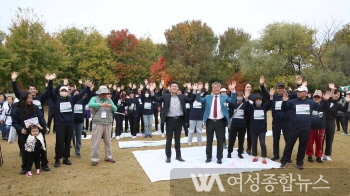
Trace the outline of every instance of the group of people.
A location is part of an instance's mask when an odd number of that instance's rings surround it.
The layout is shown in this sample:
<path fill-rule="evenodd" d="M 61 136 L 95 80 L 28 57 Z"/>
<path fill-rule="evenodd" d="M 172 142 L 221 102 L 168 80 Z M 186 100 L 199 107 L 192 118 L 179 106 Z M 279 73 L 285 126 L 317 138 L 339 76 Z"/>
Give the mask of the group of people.
<path fill-rule="evenodd" d="M 245 134 L 247 134 L 247 154 L 253 155 L 253 162 L 258 162 L 257 145 L 259 139 L 261 150 L 262 163 L 267 164 L 266 158 L 267 154 L 265 140 L 267 129 L 266 113 L 270 108 L 272 112 L 273 152 L 272 161 L 281 160 L 281 168 L 285 168 L 287 164 L 292 162 L 291 157 L 294 145 L 298 139 L 299 144 L 296 162 L 297 169 L 303 170 L 305 153 L 308 157 L 308 161 L 312 163 L 314 154 L 318 163 L 323 163 L 323 149 L 325 149 L 325 159 L 330 162 L 335 131 L 335 120 L 338 112 L 349 112 L 350 92 L 346 92 L 343 99 L 342 92 L 330 83 L 326 93 L 316 89 L 314 94 L 309 93 L 306 81 L 302 81 L 302 77 L 298 76 L 297 81 L 298 88 L 293 92 L 288 93 L 285 85 L 281 82 L 277 83 L 276 88 L 271 88 L 267 92 L 264 76 L 260 76 L 260 86 L 261 94 L 253 94 L 251 83 L 246 83 L 243 91 L 235 91 L 235 82 L 229 85 L 231 95 L 227 95 L 227 90 L 221 87 L 221 83 L 213 82 L 210 95 L 207 91 L 202 91 L 203 84 L 199 83 L 192 85 L 187 85 L 188 95 L 181 94 L 178 82 L 171 82 L 169 86 L 169 93 L 162 94 L 153 92 L 156 87 L 150 87 L 152 99 L 164 105 L 161 112 L 161 121 L 166 124 L 166 133 L 167 137 L 165 151 L 167 164 L 171 162 L 171 141 L 174 134 L 175 144 L 176 160 L 183 162 L 180 147 L 180 138 L 182 126 L 190 115 L 188 144 L 192 145 L 192 135 L 195 129 L 197 132 L 199 145 L 201 145 L 201 139 L 202 123 L 206 126 L 207 143 L 206 148 L 206 163 L 212 162 L 212 146 L 214 133 L 217 139 L 217 163 L 221 165 L 223 156 L 223 147 L 226 141 L 225 136 L 225 127 L 229 126 L 229 133 L 228 158 L 232 158 L 233 146 L 238 135 L 238 157 L 243 159 Z M 281 159 L 279 146 L 281 131 L 284 137 L 285 145 Z M 186 109 L 186 103 L 190 104 L 189 110 Z"/>
<path fill-rule="evenodd" d="M 252 84 L 246 83 L 243 91 L 236 91 L 236 81 L 228 85 L 229 89 L 222 88 L 221 83 L 213 82 L 209 93 L 209 83 L 184 84 L 183 90 L 176 81 L 169 82 L 167 89 L 163 89 L 165 82 L 161 82 L 157 90 L 155 83 L 149 83 L 146 79 L 142 85 L 130 84 L 127 91 L 122 84 L 119 88 L 115 85 L 100 86 L 97 92 L 93 92 L 93 83 L 78 81 L 83 88 L 77 89 L 75 85 L 68 85 L 68 79 L 64 78 L 61 83 L 54 88 L 53 80 L 57 78 L 55 74 L 46 74 L 47 85 L 44 93 L 37 95 L 38 91 L 34 84 L 28 85 L 27 91 L 20 91 L 17 86 L 16 79 L 19 75 L 15 71 L 11 75 L 13 90 L 18 102 L 14 102 L 14 97 L 0 93 L 0 129 L 2 133 L 2 139 L 7 140 L 9 131 L 13 127 L 18 135 L 18 144 L 22 161 L 22 173 L 32 177 L 31 168 L 34 162 L 37 175 L 42 170 L 49 171 L 47 156 L 45 135 L 50 132 L 50 126 L 53 116 L 54 120 L 53 132 L 56 134 L 54 167 L 59 167 L 62 163 L 66 165 L 73 164 L 69 161 L 72 138 L 76 157 L 80 158 L 81 137 L 84 132 L 84 119 L 86 131 L 90 125 L 88 119 L 91 117 L 92 142 L 90 158 L 93 166 L 98 165 L 100 158 L 100 143 L 102 138 L 105 145 L 105 161 L 114 163 L 111 144 L 113 123 L 115 122 L 115 138 L 119 141 L 125 123 L 125 133 L 130 123 L 131 138 L 136 138 L 137 133 L 142 132 L 145 138 L 152 137 L 153 116 L 155 121 L 155 131 L 158 131 L 158 108 L 160 108 L 160 128 L 163 136 L 166 128 L 166 144 L 165 148 L 166 162 L 170 164 L 172 153 L 171 148 L 173 136 L 175 141 L 176 160 L 184 162 L 181 154 L 180 143 L 181 132 L 184 128 L 188 141 L 188 145 L 192 145 L 193 134 L 196 133 L 198 145 L 202 145 L 202 129 L 204 124 L 206 128 L 206 163 L 212 162 L 212 145 L 215 134 L 217 141 L 217 151 L 216 156 L 218 165 L 222 163 L 224 149 L 226 145 L 225 131 L 227 126 L 229 131 L 227 158 L 232 158 L 233 148 L 238 135 L 238 157 L 243 160 L 245 135 L 247 135 L 247 146 L 246 153 L 253 156 L 253 162 L 258 162 L 257 145 L 259 140 L 261 151 L 262 163 L 266 164 L 267 152 L 265 140 L 267 129 L 267 111 L 271 109 L 272 113 L 273 151 L 272 161 L 280 159 L 280 151 L 279 146 L 281 130 L 285 141 L 285 146 L 281 160 L 281 168 L 287 167 L 287 163 L 291 163 L 291 156 L 295 142 L 299 139 L 299 144 L 296 164 L 299 169 L 303 169 L 303 161 L 306 153 L 309 162 L 313 162 L 313 154 L 319 163 L 323 163 L 323 150 L 325 145 L 325 159 L 331 161 L 332 146 L 335 130 L 335 122 L 338 112 L 349 112 L 350 92 L 346 92 L 345 97 L 333 84 L 329 84 L 328 90 L 324 93 L 317 89 L 313 95 L 308 93 L 307 84 L 299 75 L 297 79 L 298 87 L 295 92 L 288 93 L 284 83 L 278 83 L 275 88 L 266 89 L 265 79 L 262 75 L 259 80 L 261 94 L 254 94 Z M 49 101 L 49 124 L 45 121 L 43 106 Z M 316 148 L 315 153 L 313 146 L 315 142 Z"/>

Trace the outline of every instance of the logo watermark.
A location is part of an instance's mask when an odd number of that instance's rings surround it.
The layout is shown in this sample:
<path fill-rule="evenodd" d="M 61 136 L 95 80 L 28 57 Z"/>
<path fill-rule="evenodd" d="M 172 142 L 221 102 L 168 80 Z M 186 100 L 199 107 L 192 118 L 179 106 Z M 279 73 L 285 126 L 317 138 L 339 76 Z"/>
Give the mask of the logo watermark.
<path fill-rule="evenodd" d="M 237 195 L 242 195 L 252 193 L 279 195 L 284 194 L 306 194 L 329 195 L 348 195 L 350 192 L 350 186 L 344 184 L 341 179 L 347 179 L 350 174 L 349 170 L 342 168 L 312 168 L 303 170 L 291 169 L 278 169 L 259 171 L 255 168 L 250 171 L 252 172 L 241 172 L 239 168 L 195 168 L 191 169 L 187 168 L 176 168 L 171 171 L 170 190 L 172 195 L 185 195 L 183 194 L 196 195 L 206 194 L 215 195 L 221 195 L 234 192 Z M 244 171 L 248 171 L 246 167 Z"/>

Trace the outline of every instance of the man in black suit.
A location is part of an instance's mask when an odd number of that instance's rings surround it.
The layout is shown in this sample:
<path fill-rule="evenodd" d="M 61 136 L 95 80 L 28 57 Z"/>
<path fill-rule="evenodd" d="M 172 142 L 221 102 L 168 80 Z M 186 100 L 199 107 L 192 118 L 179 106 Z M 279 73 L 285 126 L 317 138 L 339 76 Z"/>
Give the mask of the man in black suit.
<path fill-rule="evenodd" d="M 195 101 L 195 95 L 193 95 L 189 98 L 182 94 L 178 94 L 179 86 L 177 82 L 173 81 L 169 84 L 170 88 L 170 92 L 162 95 L 158 97 L 153 95 L 155 95 L 154 92 L 155 85 L 151 85 L 150 88 L 151 94 L 153 101 L 161 103 L 161 102 L 165 102 L 164 103 L 163 109 L 161 113 L 161 123 L 166 122 L 166 145 L 165 150 L 167 159 L 166 160 L 167 164 L 171 162 L 171 148 L 173 135 L 174 135 L 176 154 L 176 160 L 183 162 L 186 161 L 181 157 L 180 144 L 180 139 L 183 121 L 185 121 L 185 117 L 187 114 L 186 110 L 185 103 L 189 103 Z M 195 89 L 192 90 L 197 90 L 196 86 Z"/>

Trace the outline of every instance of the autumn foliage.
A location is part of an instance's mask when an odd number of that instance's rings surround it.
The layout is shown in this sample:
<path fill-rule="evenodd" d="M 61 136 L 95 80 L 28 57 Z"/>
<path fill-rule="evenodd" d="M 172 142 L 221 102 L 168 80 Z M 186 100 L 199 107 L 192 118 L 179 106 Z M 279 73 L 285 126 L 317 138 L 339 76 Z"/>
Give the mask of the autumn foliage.
<path fill-rule="evenodd" d="M 242 72 L 238 72 L 234 73 L 231 77 L 229 81 L 227 81 L 228 84 L 232 82 L 232 81 L 236 81 L 236 91 L 244 91 L 244 86 L 246 82 L 243 77 L 241 73 Z"/>
<path fill-rule="evenodd" d="M 124 29 L 120 30 L 117 31 L 113 30 L 112 30 L 110 34 L 108 35 L 107 40 L 111 49 L 116 53 L 120 54 L 124 53 L 128 53 L 132 52 L 135 47 L 137 46 L 138 42 L 138 40 L 135 35 L 130 33 L 128 29 Z"/>
<path fill-rule="evenodd" d="M 160 57 L 157 62 L 153 63 L 150 68 L 150 81 L 153 82 L 159 81 L 163 79 L 166 87 L 168 83 L 173 80 L 173 78 L 166 70 L 166 62 L 165 57 Z"/>

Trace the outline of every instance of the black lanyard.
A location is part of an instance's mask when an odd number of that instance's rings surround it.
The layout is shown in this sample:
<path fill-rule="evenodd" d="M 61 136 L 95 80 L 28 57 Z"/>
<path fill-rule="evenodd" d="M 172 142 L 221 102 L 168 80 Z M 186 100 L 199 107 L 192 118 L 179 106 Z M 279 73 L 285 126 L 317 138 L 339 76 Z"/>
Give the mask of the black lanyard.
<path fill-rule="evenodd" d="M 5 114 L 5 115 L 6 116 L 4 121 L 6 124 L 6 120 L 7 118 L 10 114 L 12 109 L 12 105 L 9 105 L 9 109 L 8 110 Z"/>

